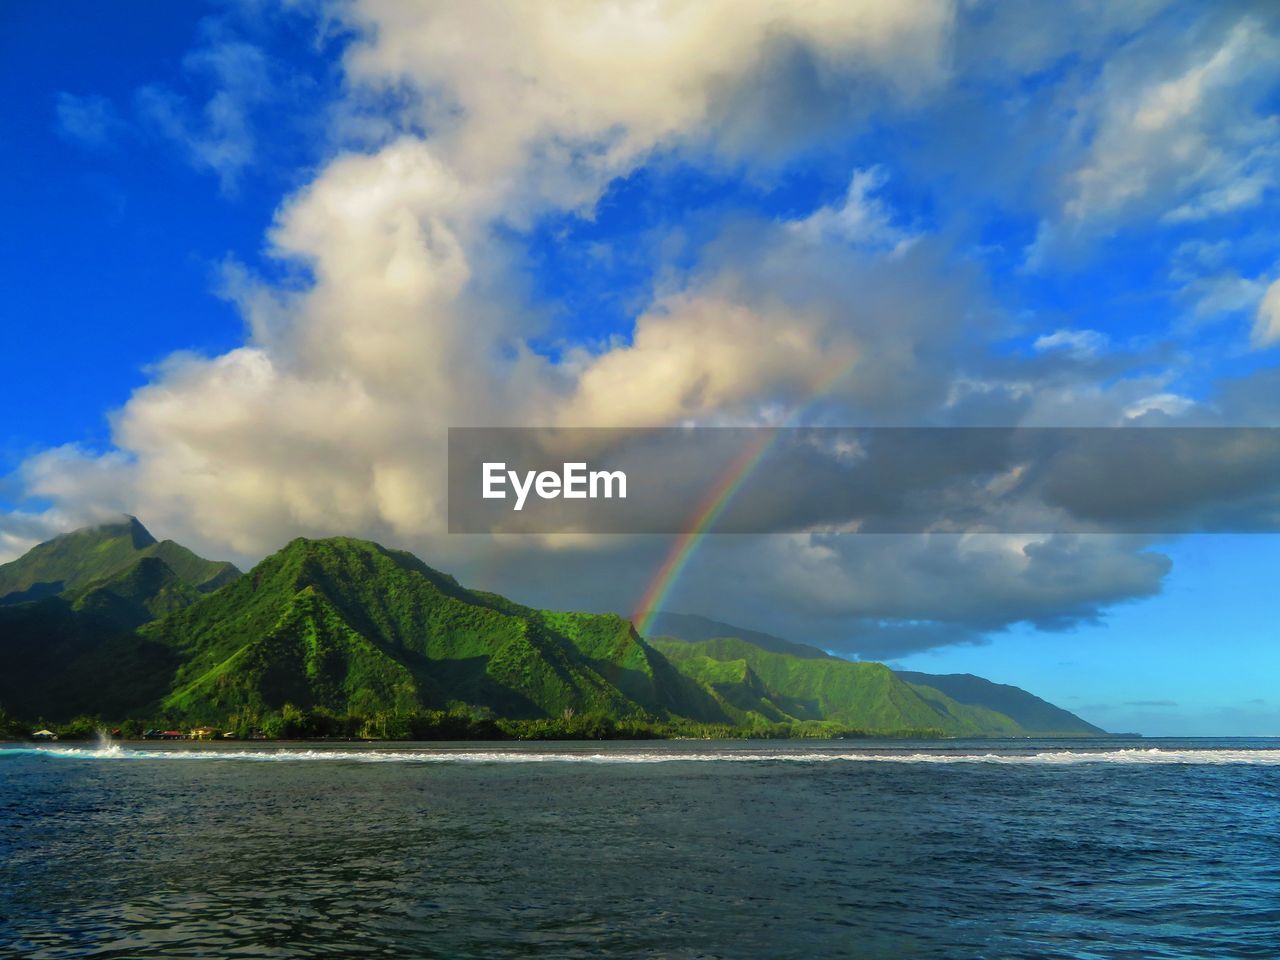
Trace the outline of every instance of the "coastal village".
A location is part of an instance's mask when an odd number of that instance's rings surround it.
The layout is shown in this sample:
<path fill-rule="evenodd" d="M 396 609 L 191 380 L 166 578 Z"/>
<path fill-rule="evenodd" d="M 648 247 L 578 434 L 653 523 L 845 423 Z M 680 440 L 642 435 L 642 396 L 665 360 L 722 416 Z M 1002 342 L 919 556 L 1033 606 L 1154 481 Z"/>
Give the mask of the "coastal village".
<path fill-rule="evenodd" d="M 197 727 L 186 730 L 172 729 L 168 730 L 146 729 L 141 736 L 144 740 L 199 740 L 204 741 L 224 739 L 237 739 L 233 731 L 220 731 L 211 727 Z M 43 741 L 56 741 L 60 739 L 56 731 L 45 728 L 31 732 L 31 739 Z M 123 731 L 116 727 L 109 732 L 110 739 L 124 739 Z M 249 737 L 249 739 L 267 739 L 261 733 Z"/>

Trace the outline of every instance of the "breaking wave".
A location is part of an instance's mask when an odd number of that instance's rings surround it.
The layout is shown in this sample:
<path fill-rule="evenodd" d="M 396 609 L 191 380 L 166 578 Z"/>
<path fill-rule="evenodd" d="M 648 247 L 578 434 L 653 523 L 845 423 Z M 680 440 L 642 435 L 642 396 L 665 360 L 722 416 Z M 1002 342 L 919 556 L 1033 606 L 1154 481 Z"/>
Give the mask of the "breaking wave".
<path fill-rule="evenodd" d="M 515 750 L 269 748 L 243 749 L 222 747 L 172 748 L 131 748 L 114 744 L 91 747 L 51 746 L 0 747 L 0 758 L 22 756 L 64 760 L 288 763 L 292 762 L 446 764 L 564 763 L 582 764 L 725 763 L 883 763 L 918 764 L 1069 765 L 1087 764 L 1138 765 L 1280 765 L 1280 749 L 1164 749 L 1066 750 L 1027 752 L 900 752 L 876 751 L 734 750 L 690 751 L 680 749 L 599 751 Z"/>

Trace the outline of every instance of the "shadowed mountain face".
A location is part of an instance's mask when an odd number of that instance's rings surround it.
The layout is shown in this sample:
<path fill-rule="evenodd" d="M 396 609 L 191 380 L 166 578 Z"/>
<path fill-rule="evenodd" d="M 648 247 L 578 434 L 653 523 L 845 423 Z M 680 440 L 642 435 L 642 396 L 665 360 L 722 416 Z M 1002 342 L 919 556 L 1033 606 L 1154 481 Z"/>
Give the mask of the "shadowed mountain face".
<path fill-rule="evenodd" d="M 539 610 L 463 586 L 410 554 L 352 538 L 296 539 L 243 575 L 170 542 L 158 543 L 131 517 L 126 522 L 65 535 L 0 568 L 0 583 L 12 588 L 0 608 L 0 705 L 16 716 L 60 719 L 87 712 L 114 719 L 156 717 L 244 726 L 292 707 L 367 717 L 464 706 L 513 720 L 559 717 L 568 713 L 636 720 L 758 725 L 803 722 L 874 732 L 1018 735 L 1029 730 L 966 689 L 964 699 L 923 683 L 908 682 L 881 664 L 850 662 L 803 645 L 692 616 L 668 616 L 658 624 L 698 634 L 696 643 L 668 637 L 646 642 L 623 617 Z M 1038 718 L 1023 701 L 1005 696 L 1029 718 Z"/>
<path fill-rule="evenodd" d="M 119 522 L 75 531 L 39 545 L 17 560 L 0 567 L 0 705 L 17 715 L 58 719 L 86 712 L 120 717 L 164 687 L 176 666 L 173 652 L 134 636 L 132 631 L 143 624 L 182 608 L 240 575 L 230 563 L 205 560 L 173 541 L 157 542 L 136 518 L 128 517 Z"/>

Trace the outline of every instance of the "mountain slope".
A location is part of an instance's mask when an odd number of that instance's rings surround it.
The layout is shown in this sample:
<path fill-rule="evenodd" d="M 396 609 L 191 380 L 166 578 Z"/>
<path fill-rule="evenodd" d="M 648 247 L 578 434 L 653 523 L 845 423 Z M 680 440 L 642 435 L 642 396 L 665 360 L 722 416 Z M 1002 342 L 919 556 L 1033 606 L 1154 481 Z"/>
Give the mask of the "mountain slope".
<path fill-rule="evenodd" d="M 0 705 L 13 715 L 33 719 L 66 720 L 80 714 L 97 714 L 121 719 L 134 713 L 138 705 L 156 701 L 167 689 L 178 662 L 172 650 L 137 637 L 112 618 L 94 610 L 79 610 L 62 597 L 50 597 L 37 601 L 0 607 Z"/>
<path fill-rule="evenodd" d="M 0 604 L 17 603 L 76 591 L 119 574 L 142 559 L 152 557 L 162 560 L 180 579 L 200 592 L 211 592 L 240 574 L 231 563 L 206 560 L 172 541 L 158 542 L 135 517 L 125 517 L 121 521 L 73 531 L 38 545 L 16 560 L 0 566 Z"/>
<path fill-rule="evenodd" d="M 120 522 L 75 531 L 39 545 L 17 560 L 0 567 L 0 650 L 0 703 L 17 715 L 64 720 L 81 712 L 121 716 L 163 695 L 178 664 L 174 651 L 133 635 L 134 628 L 186 606 L 240 574 L 232 564 L 208 561 L 171 541 L 157 542 L 135 517 Z"/>
<path fill-rule="evenodd" d="M 63 594 L 77 612 L 95 615 L 128 630 L 193 603 L 202 596 L 201 592 L 177 574 L 159 555 L 146 555 L 114 575 Z"/>
<path fill-rule="evenodd" d="M 704 641 L 724 637 L 736 637 L 765 650 L 811 659 L 835 659 L 828 653 L 816 647 L 791 641 L 765 633 L 739 627 L 697 615 L 677 613 L 661 612 L 653 617 L 649 631 L 652 636 L 669 637 L 692 642 Z"/>
<path fill-rule="evenodd" d="M 912 685 L 928 687 L 941 692 L 959 703 L 985 706 L 998 710 L 1015 721 L 1027 731 L 1042 735 L 1079 735 L 1102 734 L 1104 731 L 1073 714 L 1015 686 L 995 683 L 970 674 L 938 675 L 907 671 L 896 671 L 898 676 Z"/>
<path fill-rule="evenodd" d="M 858 730 L 870 733 L 938 732 L 953 735 L 1026 735 L 1030 724 L 1052 723 L 1054 732 L 1073 732 L 1071 715 L 1018 690 L 964 676 L 911 683 L 881 664 L 848 662 L 813 648 L 697 617 L 673 616 L 658 622 L 705 638 L 643 640 L 623 617 L 538 610 L 490 593 L 469 590 L 410 554 L 356 539 L 295 540 L 242 576 L 170 542 L 158 543 L 131 517 L 123 523 L 76 532 L 42 545 L 0 571 L 11 592 L 0 608 L 0 704 L 17 716 L 58 720 L 81 714 L 259 728 L 283 719 L 288 707 L 369 721 L 368 730 L 401 729 L 384 721 L 464 706 L 473 715 L 565 725 L 560 718 L 666 723 L 705 736 L 708 723 L 761 732 Z M 704 637 L 727 630 L 739 636 Z"/>
<path fill-rule="evenodd" d="M 714 702 L 663 682 L 673 671 L 619 616 L 544 612 L 468 590 L 409 554 L 360 540 L 334 538 L 325 540 L 298 539 L 219 592 L 139 630 L 139 636 L 172 649 L 180 661 L 164 708 L 212 720 L 247 711 L 276 710 L 286 703 L 345 712 L 445 707 L 454 701 L 489 708 L 498 715 L 515 718 L 555 717 L 566 711 L 600 711 L 615 717 L 669 717 L 680 708 L 715 715 Z"/>
<path fill-rule="evenodd" d="M 947 734 L 1011 735 L 1021 733 L 1019 726 L 1008 717 L 983 707 L 960 704 L 936 691 L 924 691 L 902 681 L 884 664 L 848 661 L 835 658 L 806 658 L 770 651 L 733 636 L 692 643 L 660 637 L 649 641 L 682 670 L 712 686 L 726 702 L 747 710 L 750 703 L 762 719 L 824 720 L 869 731 L 939 730 Z"/>
<path fill-rule="evenodd" d="M 1106 733 L 1077 716 L 1015 686 L 997 684 L 969 674 L 939 675 L 893 670 L 896 676 L 914 688 L 917 696 L 932 705 L 932 709 L 951 716 L 960 729 L 976 724 L 986 734 L 1092 736 Z M 719 642 L 729 637 L 768 652 L 790 654 L 803 660 L 850 663 L 812 647 L 697 616 L 674 614 L 655 617 L 655 627 L 667 628 L 664 635 L 695 644 L 715 641 L 699 652 L 723 659 L 739 659 L 744 648 Z M 830 691 L 820 712 L 825 716 L 834 707 L 837 715 L 848 715 L 838 706 L 841 697 L 854 697 L 847 680 L 853 676 L 843 667 L 835 667 L 832 676 L 820 681 L 821 667 L 793 665 L 789 670 L 776 672 L 772 678 L 779 684 L 774 693 L 805 699 L 804 691 L 824 687 Z M 668 643 L 654 641 L 670 658 L 679 659 Z M 900 697 L 901 691 L 894 690 L 892 695 Z M 907 711 L 915 716 L 916 708 Z"/>

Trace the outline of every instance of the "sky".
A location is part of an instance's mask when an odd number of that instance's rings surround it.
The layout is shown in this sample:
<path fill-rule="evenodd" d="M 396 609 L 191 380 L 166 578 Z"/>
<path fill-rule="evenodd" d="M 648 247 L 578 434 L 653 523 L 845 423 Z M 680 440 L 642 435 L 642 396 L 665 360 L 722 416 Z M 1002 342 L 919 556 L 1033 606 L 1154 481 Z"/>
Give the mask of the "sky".
<path fill-rule="evenodd" d="M 1266 2 L 1011 5 L 978 0 L 644 3 L 224 2 L 45 5 L 21 0 L 0 7 L 0 74 L 6 135 L 0 143 L 3 428 L 0 432 L 0 561 L 60 532 L 125 511 L 206 555 L 249 565 L 295 536 L 358 535 L 409 549 L 465 582 L 545 606 L 632 612 L 672 543 L 659 536 L 448 536 L 443 443 L 448 426 L 774 425 L 800 409 L 806 423 L 858 426 L 1280 426 L 1280 8 Z M 1280 735 L 1279 540 L 1267 534 L 836 534 L 816 532 L 703 539 L 668 594 L 669 607 L 917 670 L 969 672 L 1025 687 L 1110 729 L 1174 735 Z M 833 360 L 849 374 L 817 391 Z"/>

